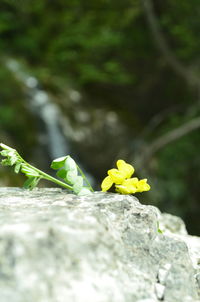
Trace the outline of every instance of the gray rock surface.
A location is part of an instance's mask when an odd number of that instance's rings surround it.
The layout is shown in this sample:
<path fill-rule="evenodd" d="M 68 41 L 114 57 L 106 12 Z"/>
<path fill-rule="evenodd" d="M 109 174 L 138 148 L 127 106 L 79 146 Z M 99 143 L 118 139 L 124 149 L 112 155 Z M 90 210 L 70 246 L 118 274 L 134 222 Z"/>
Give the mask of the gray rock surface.
<path fill-rule="evenodd" d="M 78 197 L 59 189 L 37 189 L 33 191 L 27 191 L 15 188 L 0 188 L 0 302 L 156 302 L 160 301 L 173 302 L 179 302 L 200 301 L 199 291 L 200 285 L 200 238 L 187 235 L 184 224 L 180 218 L 167 214 L 161 214 L 156 207 L 141 205 L 135 197 L 101 192 L 88 196 Z M 158 233 L 157 228 L 158 219 L 163 234 Z"/>

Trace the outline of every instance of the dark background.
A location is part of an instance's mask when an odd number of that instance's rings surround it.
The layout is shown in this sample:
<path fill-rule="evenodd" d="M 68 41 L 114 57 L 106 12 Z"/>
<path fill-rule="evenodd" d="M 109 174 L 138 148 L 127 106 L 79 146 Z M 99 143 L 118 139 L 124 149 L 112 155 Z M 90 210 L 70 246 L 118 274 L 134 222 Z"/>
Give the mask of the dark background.
<path fill-rule="evenodd" d="M 199 204 L 200 182 L 200 57 L 199 51 L 200 47 L 200 0 L 133 0 L 69 0 L 44 1 L 39 0 L 29 1 L 1 0 L 0 5 L 0 141 L 17 149 L 27 161 L 48 172 L 51 159 L 70 153 L 86 171 L 96 190 L 100 190 L 100 184 L 108 169 L 114 166 L 117 159 L 121 158 L 133 164 L 139 177 L 147 177 L 152 187 L 151 191 L 137 195 L 142 202 L 158 206 L 161 210 L 182 216 L 190 233 L 200 235 L 200 209 Z M 25 177 L 14 174 L 13 169 L 0 167 L 0 186 L 22 186 Z M 43 182 L 43 186 L 52 185 Z"/>

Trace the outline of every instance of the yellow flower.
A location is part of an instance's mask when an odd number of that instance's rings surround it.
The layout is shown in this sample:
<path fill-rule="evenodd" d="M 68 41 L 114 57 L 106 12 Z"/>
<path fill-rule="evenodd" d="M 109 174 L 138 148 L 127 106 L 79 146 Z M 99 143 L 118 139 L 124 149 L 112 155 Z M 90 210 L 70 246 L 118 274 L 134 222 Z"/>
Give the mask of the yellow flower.
<path fill-rule="evenodd" d="M 121 185 L 116 185 L 116 191 L 122 194 L 133 194 L 137 192 L 137 188 L 138 178 L 134 177 L 136 178 L 132 178 L 124 180 Z"/>
<path fill-rule="evenodd" d="M 112 169 L 108 170 L 108 175 L 103 181 L 101 185 L 102 191 L 104 192 L 110 189 L 113 184 L 122 184 L 124 180 L 131 177 L 134 172 L 134 170 L 133 166 L 127 163 L 123 160 L 118 160 L 116 164 L 118 169 Z"/>
<path fill-rule="evenodd" d="M 116 191 L 122 194 L 133 194 L 139 192 L 148 191 L 150 190 L 150 186 L 151 185 L 147 184 L 147 179 L 138 180 L 138 178 L 131 178 L 123 181 L 121 185 L 116 185 Z"/>
<path fill-rule="evenodd" d="M 137 192 L 149 191 L 151 187 L 150 186 L 147 182 L 147 179 L 143 179 L 137 182 L 139 183 L 136 184 L 137 188 Z"/>
<path fill-rule="evenodd" d="M 108 174 L 112 180 L 113 183 L 117 184 L 121 184 L 126 177 L 126 174 L 122 171 L 117 170 L 119 169 L 110 169 L 109 171 L 108 169 Z"/>
<path fill-rule="evenodd" d="M 134 170 L 133 166 L 127 163 L 123 160 L 118 160 L 116 164 L 117 165 L 117 169 L 112 169 L 108 170 L 108 174 L 102 182 L 101 187 L 103 192 L 105 192 L 109 190 L 112 186 L 114 183 L 117 192 L 123 194 L 133 194 L 138 192 L 149 191 L 151 186 L 147 183 L 147 179 L 137 180 L 139 179 L 135 177 L 131 178 L 132 174 L 133 176 Z"/>
<path fill-rule="evenodd" d="M 116 164 L 118 168 L 118 170 L 123 172 L 124 174 L 125 172 L 126 178 L 130 178 L 133 175 L 134 171 L 134 167 L 131 165 L 127 163 L 123 160 L 118 160 Z"/>
<path fill-rule="evenodd" d="M 103 192 L 105 192 L 110 189 L 113 184 L 113 182 L 110 176 L 109 176 L 105 177 L 105 178 L 102 182 L 101 187 Z"/>

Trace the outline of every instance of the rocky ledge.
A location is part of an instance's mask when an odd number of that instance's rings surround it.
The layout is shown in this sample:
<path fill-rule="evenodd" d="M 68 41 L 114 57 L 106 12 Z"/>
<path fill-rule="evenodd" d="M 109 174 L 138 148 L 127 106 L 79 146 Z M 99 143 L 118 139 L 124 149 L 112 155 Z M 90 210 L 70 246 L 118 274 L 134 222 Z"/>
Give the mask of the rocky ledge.
<path fill-rule="evenodd" d="M 0 188 L 0 302 L 128 302 L 154 302 L 158 301 L 179 302 L 200 301 L 200 238 L 187 235 L 184 224 L 180 218 L 167 214 L 161 214 L 158 209 L 152 206 L 141 205 L 135 197 L 115 194 L 102 193 L 98 192 L 88 196 L 78 197 L 59 189 L 38 189 L 31 191 L 14 188 Z M 162 230 L 164 234 L 158 233 L 158 221 Z"/>

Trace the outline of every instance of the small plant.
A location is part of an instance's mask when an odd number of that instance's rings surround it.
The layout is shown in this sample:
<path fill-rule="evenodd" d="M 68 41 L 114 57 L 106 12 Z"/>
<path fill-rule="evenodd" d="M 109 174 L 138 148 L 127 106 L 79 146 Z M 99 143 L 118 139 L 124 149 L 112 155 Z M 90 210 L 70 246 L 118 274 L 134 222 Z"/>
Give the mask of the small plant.
<path fill-rule="evenodd" d="M 45 179 L 63 187 L 73 192 L 78 195 L 85 195 L 90 194 L 94 191 L 89 182 L 80 168 L 76 163 L 69 155 L 53 160 L 51 164 L 51 169 L 58 170 L 56 174 L 62 181 L 44 172 L 33 166 L 24 160 L 19 154 L 16 150 L 2 143 L 0 144 L 1 150 L 0 155 L 6 158 L 1 161 L 2 166 L 14 166 L 14 172 L 17 173 L 21 172 L 25 174 L 27 178 L 24 184 L 24 188 L 29 189 L 35 188 L 41 179 Z M 134 194 L 138 192 L 141 192 L 150 190 L 150 186 L 147 182 L 147 179 L 138 180 L 138 177 L 131 178 L 134 172 L 134 167 L 123 160 L 119 159 L 116 164 L 118 169 L 112 169 L 108 170 L 108 176 L 106 176 L 101 185 L 102 191 L 105 192 L 109 190 L 114 184 L 115 186 L 116 192 L 123 194 Z"/>
<path fill-rule="evenodd" d="M 2 166 L 14 166 L 14 172 L 17 173 L 21 172 L 25 174 L 27 178 L 24 184 L 24 188 L 29 189 L 35 188 L 41 179 L 45 179 L 63 187 L 73 192 L 78 195 L 85 195 L 92 194 L 94 191 L 89 182 L 80 168 L 76 163 L 69 155 L 62 157 L 53 160 L 51 164 L 51 169 L 58 170 L 56 174 L 62 181 L 58 179 L 53 177 L 46 173 L 33 166 L 24 160 L 19 154 L 16 150 L 2 143 L 0 143 L 1 150 L 0 155 L 6 158 L 1 161 Z M 138 177 L 131 178 L 134 172 L 134 167 L 123 160 L 118 160 L 116 164 L 118 169 L 112 169 L 108 170 L 108 176 L 106 176 L 101 185 L 102 191 L 105 192 L 109 190 L 114 184 L 115 186 L 116 192 L 123 194 L 132 194 L 136 193 L 150 190 L 150 186 L 147 182 L 147 179 L 138 180 Z M 162 233 L 159 227 L 159 222 L 157 227 L 158 233 Z"/>
<path fill-rule="evenodd" d="M 16 150 L 6 145 L 1 143 L 0 146 L 3 150 L 0 152 L 1 156 L 6 157 L 0 163 L 4 166 L 14 166 L 15 173 L 23 172 L 27 177 L 27 179 L 24 184 L 24 188 L 28 189 L 32 189 L 37 186 L 37 185 L 41 179 L 45 179 L 63 187 L 73 192 L 78 195 L 83 195 L 92 194 L 93 190 L 90 184 L 84 174 L 80 168 L 76 163 L 69 155 L 53 160 L 51 164 L 51 168 L 59 171 L 55 174 L 63 180 L 61 181 L 38 169 L 25 161 L 19 154 Z"/>
<path fill-rule="evenodd" d="M 116 164 L 117 165 L 117 169 L 112 169 L 108 170 L 108 176 L 106 176 L 101 185 L 102 191 L 108 191 L 115 183 L 115 188 L 116 192 L 123 194 L 133 194 L 138 192 L 149 191 L 151 186 L 147 183 L 147 179 L 144 179 L 140 180 L 136 177 L 132 178 L 131 177 L 135 171 L 133 166 L 127 163 L 123 160 L 118 160 Z"/>

